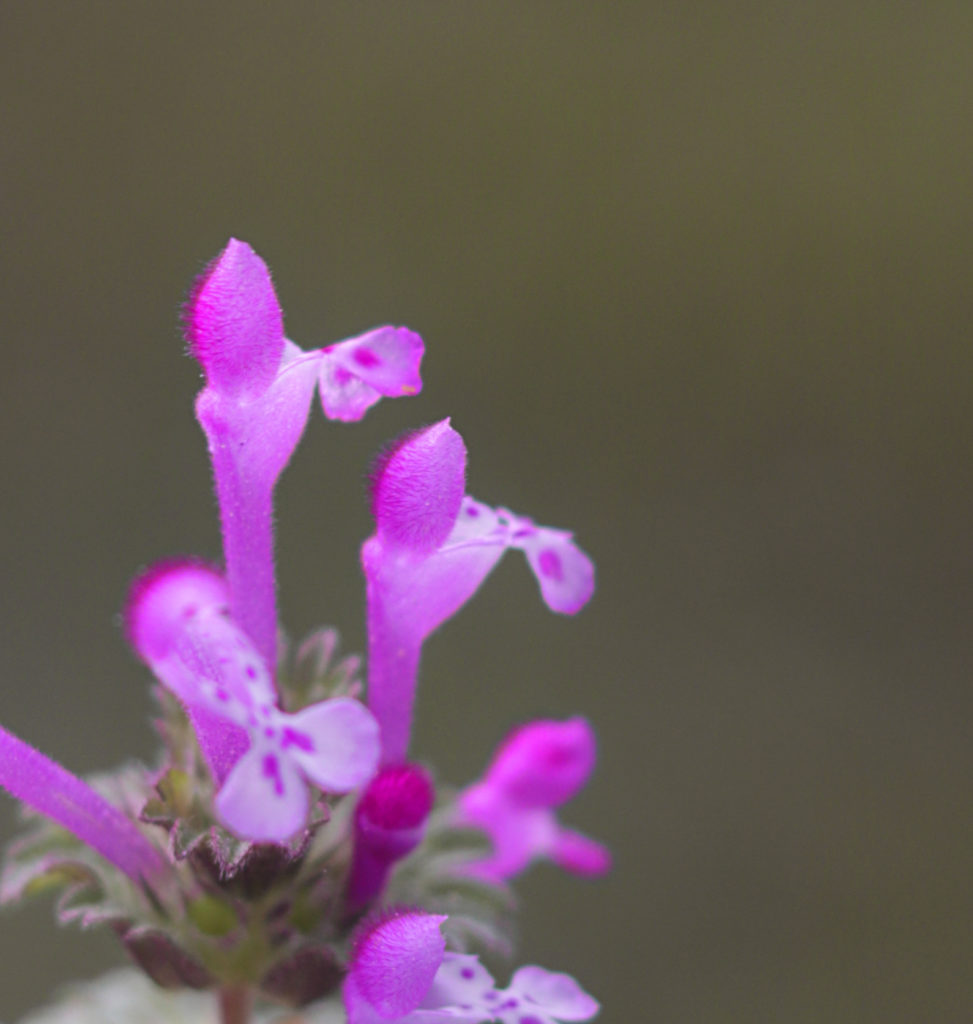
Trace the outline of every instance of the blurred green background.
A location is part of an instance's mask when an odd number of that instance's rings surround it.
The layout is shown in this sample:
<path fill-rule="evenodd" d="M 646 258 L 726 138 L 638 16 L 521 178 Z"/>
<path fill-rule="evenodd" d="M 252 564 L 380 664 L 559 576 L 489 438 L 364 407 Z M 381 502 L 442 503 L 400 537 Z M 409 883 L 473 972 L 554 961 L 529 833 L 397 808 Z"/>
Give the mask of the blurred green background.
<path fill-rule="evenodd" d="M 354 649 L 364 640 L 357 544 L 371 530 L 361 481 L 372 452 L 402 429 L 450 414 L 470 446 L 470 491 L 575 532 L 600 567 L 597 599 L 574 621 L 546 614 L 519 559 L 510 556 L 476 601 L 426 646 L 415 750 L 457 783 L 474 777 L 507 727 L 530 716 L 584 713 L 597 724 L 603 757 L 597 777 L 565 817 L 612 844 L 618 868 L 608 880 L 583 884 L 542 866 L 526 877 L 521 959 L 571 971 L 603 1001 L 605 1024 L 965 1022 L 973 1018 L 970 782 L 971 542 L 971 362 L 973 4 L 962 2 L 402 2 L 0 2 L 0 397 L 2 500 L 0 619 L 0 720 L 73 769 L 86 772 L 152 751 L 146 674 L 126 651 L 115 617 L 132 574 L 150 559 L 177 552 L 219 553 L 204 441 L 190 413 L 199 373 L 183 353 L 177 314 L 188 283 L 231 234 L 250 241 L 272 266 L 292 339 L 311 348 L 390 320 L 421 331 L 428 349 L 421 397 L 379 406 L 356 428 L 314 422 L 278 493 L 282 613 L 293 633 L 331 621 Z M 46 904 L 0 918 L 0 1016 L 13 1019 L 68 978 L 91 975 L 121 958 L 111 935 L 56 930 Z M 14 831 L 12 802 L 2 799 L 0 836 Z"/>

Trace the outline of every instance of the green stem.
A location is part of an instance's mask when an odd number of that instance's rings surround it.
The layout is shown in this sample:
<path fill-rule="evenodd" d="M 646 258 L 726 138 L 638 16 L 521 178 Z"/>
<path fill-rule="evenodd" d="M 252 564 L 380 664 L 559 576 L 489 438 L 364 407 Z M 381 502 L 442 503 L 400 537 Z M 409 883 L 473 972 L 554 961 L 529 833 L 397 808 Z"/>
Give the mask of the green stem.
<path fill-rule="evenodd" d="M 251 988 L 244 986 L 223 987 L 219 991 L 220 1024 L 249 1024 L 251 1011 L 253 1003 L 253 994 Z"/>

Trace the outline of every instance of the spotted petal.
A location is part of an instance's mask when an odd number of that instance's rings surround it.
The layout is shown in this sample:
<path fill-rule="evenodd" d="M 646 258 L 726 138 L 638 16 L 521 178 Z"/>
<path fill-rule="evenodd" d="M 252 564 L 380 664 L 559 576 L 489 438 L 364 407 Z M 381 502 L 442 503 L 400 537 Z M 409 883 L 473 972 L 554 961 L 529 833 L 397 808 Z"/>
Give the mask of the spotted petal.
<path fill-rule="evenodd" d="M 529 1004 L 534 1004 L 558 1021 L 571 1022 L 589 1020 L 599 1012 L 599 1003 L 584 991 L 570 975 L 552 972 L 538 966 L 529 966 L 519 969 L 514 975 L 508 990 L 510 995 L 524 999 Z M 520 1017 L 521 1022 L 526 1018 Z"/>
<path fill-rule="evenodd" d="M 328 418 L 348 422 L 360 420 L 371 406 L 384 396 L 393 397 L 418 394 L 422 386 L 419 369 L 424 349 L 421 337 L 406 328 L 385 326 L 323 349 L 320 366 L 319 387 L 323 410 Z"/>
<path fill-rule="evenodd" d="M 262 743 L 256 743 L 237 763 L 216 798 L 216 809 L 223 823 L 237 835 L 255 841 L 284 842 L 305 826 L 309 802 L 307 787 L 295 764 L 275 747 Z"/>
<path fill-rule="evenodd" d="M 349 698 L 336 698 L 318 703 L 285 719 L 283 746 L 308 777 L 326 791 L 341 793 L 350 791 L 365 783 L 375 772 L 379 756 L 379 733 L 377 721 L 359 701 Z"/>
<path fill-rule="evenodd" d="M 543 599 L 551 610 L 564 614 L 575 614 L 587 603 L 594 591 L 594 566 L 591 560 L 573 541 L 569 532 L 542 527 L 523 539 L 515 539 L 513 544 L 523 550 L 540 587 Z"/>

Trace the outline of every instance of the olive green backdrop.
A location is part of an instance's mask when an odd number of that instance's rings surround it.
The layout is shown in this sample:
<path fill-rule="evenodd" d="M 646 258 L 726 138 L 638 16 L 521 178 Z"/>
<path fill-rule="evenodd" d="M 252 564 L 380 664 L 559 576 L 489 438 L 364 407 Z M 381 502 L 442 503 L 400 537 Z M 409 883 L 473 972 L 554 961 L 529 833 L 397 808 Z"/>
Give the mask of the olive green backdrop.
<path fill-rule="evenodd" d="M 510 724 L 532 716 L 586 713 L 601 736 L 600 771 L 566 818 L 612 844 L 618 867 L 608 880 L 585 884 L 542 866 L 525 878 L 522 959 L 572 971 L 605 1003 L 605 1024 L 966 1022 L 973 1017 L 970 790 L 971 455 L 972 5 L 961 2 L 387 2 L 163 3 L 0 0 L 0 563 L 0 720 L 77 771 L 91 771 L 152 750 L 146 674 L 127 653 L 115 618 L 131 575 L 149 559 L 180 552 L 219 553 L 204 442 L 191 415 L 199 372 L 183 354 L 177 313 L 188 283 L 231 234 L 250 241 L 273 267 L 291 338 L 310 348 L 389 320 L 421 331 L 428 351 L 421 397 L 379 406 L 354 428 L 314 422 L 279 490 L 282 613 L 293 632 L 331 621 L 356 648 L 364 636 L 357 544 L 371 529 L 361 481 L 372 452 L 402 429 L 450 414 L 469 444 L 471 492 L 573 530 L 600 566 L 597 599 L 574 621 L 548 615 L 519 559 L 510 556 L 478 598 L 426 646 L 415 749 L 458 783 L 473 777 Z M 0 916 L 0 1017 L 11 1021 L 69 977 L 92 975 L 121 957 L 110 935 L 56 930 L 47 904 Z M 2 799 L 0 835 L 14 831 L 12 804 Z"/>

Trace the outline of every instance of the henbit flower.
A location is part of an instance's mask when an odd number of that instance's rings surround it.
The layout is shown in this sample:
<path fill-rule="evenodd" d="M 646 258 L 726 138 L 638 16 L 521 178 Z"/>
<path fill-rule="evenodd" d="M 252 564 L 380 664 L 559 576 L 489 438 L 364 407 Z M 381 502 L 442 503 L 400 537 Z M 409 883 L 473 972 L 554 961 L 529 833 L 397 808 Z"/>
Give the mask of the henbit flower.
<path fill-rule="evenodd" d="M 489 881 L 501 881 L 522 872 L 533 860 L 547 858 L 577 875 L 599 875 L 611 867 L 611 855 L 603 845 L 559 824 L 553 809 L 570 800 L 586 783 L 595 765 L 596 748 L 593 730 L 585 719 L 578 717 L 562 722 L 544 720 L 532 722 L 512 732 L 500 746 L 482 780 L 463 790 L 458 799 L 460 821 L 482 828 L 489 835 L 495 850 L 490 858 L 468 864 L 467 871 Z"/>
<path fill-rule="evenodd" d="M 216 570 L 191 562 L 169 562 L 149 570 L 135 583 L 126 610 L 127 633 L 136 650 L 160 680 L 188 709 L 215 779 L 221 786 L 214 805 L 219 817 L 237 836 L 256 841 L 285 841 L 305 826 L 309 807 L 308 780 L 329 792 L 346 793 L 365 783 L 375 771 L 379 753 L 378 726 L 368 709 L 352 698 L 333 698 L 288 715 L 277 707 L 274 682 L 254 644 L 230 616 L 225 604 L 226 587 Z M 213 737 L 213 731 L 228 727 L 234 731 L 229 744 L 242 748 L 240 757 L 229 768 L 221 758 L 227 748 L 226 736 Z"/>
<path fill-rule="evenodd" d="M 465 494 L 466 449 L 462 439 L 446 419 L 402 439 L 379 460 L 372 476 L 372 508 L 377 530 L 362 546 L 362 562 L 367 581 L 368 621 L 368 701 L 381 727 L 383 764 L 402 761 L 407 753 L 419 658 L 424 639 L 455 612 L 473 595 L 509 547 L 522 550 L 540 586 L 542 599 L 555 613 L 574 614 L 586 604 L 595 588 L 593 563 L 574 543 L 570 532 L 542 527 L 503 508 L 492 508 Z"/>
<path fill-rule="evenodd" d="M 306 352 L 285 338 L 282 313 L 266 265 L 247 243 L 233 239 L 197 281 L 187 305 L 185 319 L 188 346 L 205 371 L 206 385 L 196 401 L 196 414 L 208 440 L 222 525 L 224 553 L 233 617 L 248 634 L 271 672 L 276 664 L 277 617 L 273 556 L 272 498 L 275 484 L 302 435 L 315 386 L 319 386 L 324 413 L 331 419 L 357 421 L 381 396 L 415 395 L 421 388 L 419 368 L 424 346 L 419 336 L 404 328 L 382 327 L 324 349 Z"/>
<path fill-rule="evenodd" d="M 395 863 L 410 854 L 422 840 L 435 795 L 432 781 L 425 770 L 413 763 L 384 766 L 368 784 L 355 810 L 354 850 L 346 897 L 346 909 L 349 914 L 356 914 L 379 896 Z"/>
<path fill-rule="evenodd" d="M 369 924 L 357 938 L 343 993 L 349 1024 L 432 1024 L 448 1021 L 470 1024 L 497 1021 L 507 1024 L 549 1024 L 591 1020 L 601 1008 L 569 975 L 554 973 L 535 966 L 521 968 L 514 975 L 508 989 L 496 989 L 493 978 L 475 956 L 446 952 L 440 927 L 448 918 L 416 911 L 398 911 Z"/>
<path fill-rule="evenodd" d="M 143 836 L 134 822 L 82 780 L 0 726 L 0 785 L 15 798 L 74 834 L 80 841 L 100 854 L 136 883 L 151 883 L 167 873 L 169 868 L 157 849 Z"/>

